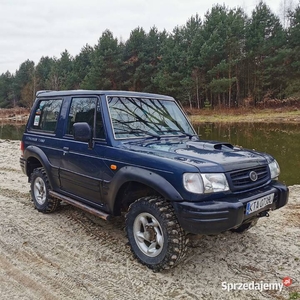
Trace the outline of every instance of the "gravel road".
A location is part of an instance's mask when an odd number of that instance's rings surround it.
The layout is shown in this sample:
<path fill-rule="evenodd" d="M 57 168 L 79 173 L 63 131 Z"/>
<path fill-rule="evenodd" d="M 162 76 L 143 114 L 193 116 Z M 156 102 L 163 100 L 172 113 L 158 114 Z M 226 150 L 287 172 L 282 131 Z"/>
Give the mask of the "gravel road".
<path fill-rule="evenodd" d="M 106 222 L 69 205 L 62 205 L 58 211 L 52 214 L 43 214 L 34 209 L 29 193 L 29 185 L 26 177 L 21 171 L 19 165 L 19 141 L 0 140 L 0 295 L 0 299 L 73 299 L 215 299 L 300 299 L 300 185 L 290 187 L 290 201 L 285 208 L 270 213 L 270 217 L 259 220 L 258 225 L 244 234 L 226 233 L 215 236 L 190 236 L 189 249 L 186 260 L 174 269 L 160 273 L 155 273 L 138 263 L 131 254 L 123 227 L 124 221 L 122 217 Z M 278 284 L 278 290 L 253 290 L 253 286 L 257 288 L 270 283 Z M 293 282 L 289 287 L 281 286 L 282 280 L 288 276 Z M 239 283 L 244 284 L 243 289 L 248 286 L 251 290 L 239 290 Z M 236 290 L 227 291 L 235 284 Z"/>

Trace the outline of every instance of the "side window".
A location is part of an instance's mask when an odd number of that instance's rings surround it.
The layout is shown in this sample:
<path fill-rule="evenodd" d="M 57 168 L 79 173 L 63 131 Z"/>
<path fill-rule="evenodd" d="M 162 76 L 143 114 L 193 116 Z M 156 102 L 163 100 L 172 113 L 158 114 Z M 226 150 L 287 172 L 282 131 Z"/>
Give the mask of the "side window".
<path fill-rule="evenodd" d="M 87 122 L 94 131 L 94 137 L 99 138 L 105 138 L 103 127 L 102 117 L 101 113 L 101 109 L 97 103 L 98 98 L 73 98 L 71 104 L 69 113 L 68 120 L 67 134 L 73 135 L 73 124 L 80 122 Z M 93 123 L 96 115 L 96 120 L 95 124 Z M 96 125 L 95 130 L 93 129 Z"/>
<path fill-rule="evenodd" d="M 32 129 L 40 130 L 49 132 L 53 132 L 55 131 L 62 103 L 62 99 L 54 99 L 52 100 L 44 100 L 40 101 L 34 115 L 34 121 L 33 119 Z"/>

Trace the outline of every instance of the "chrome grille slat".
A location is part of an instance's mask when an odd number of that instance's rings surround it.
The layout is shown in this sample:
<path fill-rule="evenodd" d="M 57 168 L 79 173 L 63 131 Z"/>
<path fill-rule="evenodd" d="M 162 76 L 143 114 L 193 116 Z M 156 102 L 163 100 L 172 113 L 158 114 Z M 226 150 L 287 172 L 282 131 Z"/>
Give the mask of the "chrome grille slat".
<path fill-rule="evenodd" d="M 267 164 L 266 166 L 262 166 L 260 167 L 243 170 L 235 171 L 229 173 L 231 185 L 232 190 L 239 190 L 247 188 L 251 188 L 262 185 L 263 184 L 269 180 L 269 172 Z M 252 171 L 256 172 L 257 176 L 257 180 L 253 181 L 251 180 L 249 175 L 251 171 Z"/>

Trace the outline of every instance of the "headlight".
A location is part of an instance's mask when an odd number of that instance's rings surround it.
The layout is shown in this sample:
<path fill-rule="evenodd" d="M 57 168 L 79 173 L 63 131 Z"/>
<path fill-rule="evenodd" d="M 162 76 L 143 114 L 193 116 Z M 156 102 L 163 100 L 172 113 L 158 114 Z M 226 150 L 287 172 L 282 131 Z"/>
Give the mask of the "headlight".
<path fill-rule="evenodd" d="M 201 174 L 203 180 L 205 193 L 219 192 L 224 191 L 228 191 L 229 189 L 228 183 L 226 178 L 224 174 L 222 173 L 213 173 L 209 174 Z"/>
<path fill-rule="evenodd" d="M 274 162 L 269 163 L 269 167 L 271 176 L 271 179 L 277 179 L 280 173 L 280 168 L 276 160 L 272 161 Z"/>
<path fill-rule="evenodd" d="M 183 174 L 183 183 L 186 190 L 190 192 L 200 194 L 204 193 L 204 189 L 202 180 L 199 173 L 187 173 Z"/>
<path fill-rule="evenodd" d="M 217 192 L 228 191 L 229 189 L 228 183 L 226 179 L 225 174 L 221 173 L 208 173 L 204 174 L 194 173 L 186 173 L 183 175 L 183 179 L 184 187 L 190 192 L 199 194 L 206 193 L 210 193 Z"/>

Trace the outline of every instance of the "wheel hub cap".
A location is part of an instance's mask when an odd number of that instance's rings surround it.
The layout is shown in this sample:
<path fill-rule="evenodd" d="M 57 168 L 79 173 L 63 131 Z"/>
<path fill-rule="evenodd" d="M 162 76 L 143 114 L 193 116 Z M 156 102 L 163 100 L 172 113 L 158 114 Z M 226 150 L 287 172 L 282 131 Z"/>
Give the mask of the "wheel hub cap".
<path fill-rule="evenodd" d="M 43 205 L 45 203 L 46 199 L 46 187 L 44 181 L 40 178 L 36 178 L 34 185 L 34 192 L 35 198 L 38 203 L 38 204 Z"/>
<path fill-rule="evenodd" d="M 156 218 L 152 215 L 148 213 L 140 213 L 136 218 L 134 222 L 133 228 L 133 232 L 136 243 L 140 250 L 146 255 L 150 257 L 154 257 L 158 256 L 161 252 L 163 248 L 164 243 L 164 239 L 163 232 L 159 223 Z"/>

